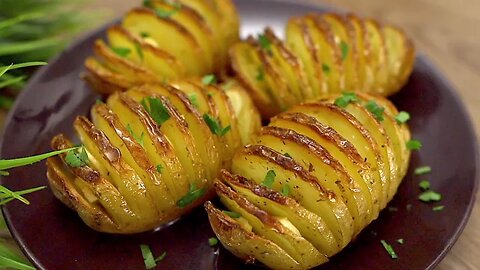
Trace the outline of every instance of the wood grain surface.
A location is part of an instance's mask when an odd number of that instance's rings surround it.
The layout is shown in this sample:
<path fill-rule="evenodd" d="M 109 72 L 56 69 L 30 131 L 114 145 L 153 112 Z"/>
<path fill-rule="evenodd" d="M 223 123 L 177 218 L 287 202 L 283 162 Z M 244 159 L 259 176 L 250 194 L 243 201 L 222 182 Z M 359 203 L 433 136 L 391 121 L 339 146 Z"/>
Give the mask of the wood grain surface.
<path fill-rule="evenodd" d="M 419 53 L 426 55 L 441 71 L 458 91 L 467 107 L 475 127 L 477 138 L 480 133 L 480 86 L 480 58 L 480 0 L 404 0 L 400 1 L 370 0 L 355 1 L 347 0 L 305 0 L 315 4 L 326 4 L 342 8 L 348 11 L 352 11 L 362 16 L 372 16 L 382 21 L 395 24 L 403 28 L 414 40 Z M 477 201 L 470 220 L 464 232 L 447 257 L 442 261 L 437 269 L 442 270 L 467 270 L 480 269 L 480 200 Z M 141 0 L 96 0 L 88 8 L 104 8 L 116 17 L 120 15 L 130 7 L 140 4 Z"/>

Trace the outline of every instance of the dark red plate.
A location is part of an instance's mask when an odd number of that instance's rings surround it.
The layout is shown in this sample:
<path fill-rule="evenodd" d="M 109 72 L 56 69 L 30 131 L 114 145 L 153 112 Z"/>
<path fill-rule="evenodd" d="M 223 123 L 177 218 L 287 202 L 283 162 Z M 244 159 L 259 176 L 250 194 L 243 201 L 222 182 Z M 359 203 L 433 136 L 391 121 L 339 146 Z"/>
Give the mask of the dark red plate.
<path fill-rule="evenodd" d="M 399 108 L 410 112 L 413 118 L 410 122 L 414 138 L 421 140 L 424 145 L 420 151 L 413 153 L 409 171 L 391 205 L 398 211 L 383 211 L 379 219 L 364 230 L 357 240 L 320 269 L 432 269 L 448 252 L 462 231 L 470 214 L 475 198 L 478 181 L 478 163 L 476 139 L 466 111 L 455 91 L 424 57 L 419 57 L 409 84 L 392 99 Z M 10 229 L 24 252 L 39 269 L 82 269 L 145 269 L 139 245 L 148 244 L 156 255 L 167 252 L 165 260 L 160 263 L 158 269 L 255 269 L 255 266 L 246 266 L 222 248 L 214 249 L 209 247 L 208 238 L 213 236 L 204 211 L 199 209 L 171 226 L 155 232 L 126 236 L 119 236 L 98 233 L 90 229 L 71 211 L 54 198 L 51 192 L 47 189 L 28 196 L 31 206 L 15 201 L 8 204 L 3 210 Z M 92 42 L 103 34 L 103 28 L 82 39 L 37 73 L 28 86 L 21 94 L 9 115 L 1 148 L 1 157 L 10 158 L 36 154 L 49 151 L 49 142 L 52 136 L 60 132 L 72 134 L 71 123 L 76 115 L 86 113 L 98 97 L 90 91 L 79 77 L 82 72 L 84 59 L 91 54 Z M 268 24 L 281 33 L 288 17 L 316 10 L 321 12 L 325 9 L 284 1 L 245 1 L 236 1 L 243 20 L 243 33 L 255 33 Z M 47 184 L 44 163 L 34 165 L 12 170 L 10 176 L 1 180 L 9 189 L 18 190 Z M 418 201 L 419 190 L 418 182 L 424 178 L 412 175 L 413 168 L 421 165 L 430 165 L 434 171 L 426 177 L 432 182 L 432 188 L 444 195 L 441 203 L 447 207 L 441 212 L 432 212 L 432 206 Z M 382 239 L 392 244 L 399 257 L 396 261 L 391 259 L 380 243 Z M 405 240 L 403 246 L 394 241 L 401 238 Z M 407 205 L 411 205 L 411 210 L 407 211 Z"/>

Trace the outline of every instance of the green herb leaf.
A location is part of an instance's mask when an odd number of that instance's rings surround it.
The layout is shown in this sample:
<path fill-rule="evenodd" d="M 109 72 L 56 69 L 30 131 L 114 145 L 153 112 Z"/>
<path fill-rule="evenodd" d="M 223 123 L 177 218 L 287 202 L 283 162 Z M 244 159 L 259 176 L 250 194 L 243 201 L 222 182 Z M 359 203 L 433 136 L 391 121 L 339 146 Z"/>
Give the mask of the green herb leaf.
<path fill-rule="evenodd" d="M 284 155 L 285 157 L 292 158 L 292 156 L 288 153 L 286 152 Z"/>
<path fill-rule="evenodd" d="M 94 103 L 99 104 L 103 104 L 104 102 L 100 99 L 96 99 L 96 102 Z"/>
<path fill-rule="evenodd" d="M 0 205 L 3 205 L 15 199 L 16 199 L 28 205 L 31 203 L 21 195 L 23 195 L 35 192 L 46 188 L 45 186 L 37 187 L 29 189 L 18 191 L 12 191 L 2 185 L 0 185 Z"/>
<path fill-rule="evenodd" d="M 406 123 L 410 118 L 410 114 L 409 113 L 405 111 L 401 111 L 400 113 L 395 116 L 395 120 L 400 124 Z"/>
<path fill-rule="evenodd" d="M 385 241 L 383 240 L 381 240 L 381 243 L 392 259 L 397 259 L 398 257 L 394 250 L 392 246 Z"/>
<path fill-rule="evenodd" d="M 353 102 L 357 102 L 359 100 L 354 92 L 343 92 L 341 96 L 336 99 L 334 103 L 335 105 L 340 107 L 343 108 L 347 107 L 347 105 Z"/>
<path fill-rule="evenodd" d="M 166 257 L 167 253 L 165 250 L 159 257 L 155 258 L 155 262 L 157 262 L 157 263 L 161 261 Z"/>
<path fill-rule="evenodd" d="M 417 175 L 421 175 L 426 174 L 431 172 L 432 170 L 430 166 L 420 166 L 422 167 L 418 167 L 414 170 L 414 174 Z"/>
<path fill-rule="evenodd" d="M 128 48 L 122 47 L 113 47 L 111 48 L 113 52 L 119 56 L 124 58 L 128 56 L 131 52 L 132 51 Z"/>
<path fill-rule="evenodd" d="M 143 3 L 143 5 L 144 7 L 153 8 L 153 4 L 151 0 L 144 0 Z"/>
<path fill-rule="evenodd" d="M 205 85 L 211 85 L 216 84 L 217 80 L 215 75 L 211 74 L 207 75 L 205 75 L 202 79 L 202 84 Z"/>
<path fill-rule="evenodd" d="M 434 191 L 430 190 L 424 192 L 418 196 L 419 200 L 423 201 L 424 202 L 437 202 L 441 200 L 442 198 L 441 194 L 438 193 Z"/>
<path fill-rule="evenodd" d="M 258 67 L 257 71 L 256 80 L 259 81 L 263 81 L 265 77 L 265 72 L 262 66 L 261 66 L 259 67 Z"/>
<path fill-rule="evenodd" d="M 79 167 L 86 166 L 89 162 L 87 153 L 85 147 L 82 147 L 79 149 L 68 151 L 65 157 L 65 161 L 69 166 L 74 167 Z"/>
<path fill-rule="evenodd" d="M 426 180 L 422 180 L 419 184 L 419 186 L 422 190 L 426 191 L 426 190 L 430 189 L 430 182 Z"/>
<path fill-rule="evenodd" d="M 241 217 L 241 215 L 240 214 L 235 212 L 229 211 L 224 210 L 223 213 L 224 213 L 232 218 L 236 219 Z"/>
<path fill-rule="evenodd" d="M 349 50 L 349 47 L 347 43 L 342 40 L 340 44 L 340 45 L 342 60 L 343 61 L 347 58 Z"/>
<path fill-rule="evenodd" d="M 204 120 L 213 134 L 223 137 L 231 128 L 231 127 L 229 124 L 227 127 L 223 128 L 218 120 L 207 114 L 204 114 L 203 117 Z"/>
<path fill-rule="evenodd" d="M 169 119 L 170 119 L 170 115 L 168 110 L 163 104 L 159 98 L 151 97 L 146 97 L 142 99 L 141 104 L 144 108 L 149 114 L 155 122 L 161 126 L 161 125 Z"/>
<path fill-rule="evenodd" d="M 42 62 L 36 61 L 34 62 L 29 62 L 17 64 L 12 64 L 8 66 L 6 66 L 0 67 L 0 77 L 1 77 L 8 71 L 21 68 L 27 67 L 38 66 L 47 65 L 47 63 L 46 62 Z"/>
<path fill-rule="evenodd" d="M 262 49 L 263 49 L 268 52 L 267 53 L 271 54 L 272 52 L 271 43 L 269 39 L 263 34 L 259 34 L 258 37 L 258 42 Z"/>
<path fill-rule="evenodd" d="M 141 32 L 140 35 L 142 38 L 146 38 L 150 37 L 150 34 L 146 32 Z"/>
<path fill-rule="evenodd" d="M 205 188 L 197 189 L 196 188 L 195 184 L 191 184 L 190 187 L 190 188 L 186 195 L 179 200 L 178 199 L 177 206 L 180 206 L 178 207 L 183 208 L 187 206 L 205 194 L 206 190 Z"/>
<path fill-rule="evenodd" d="M 195 93 L 190 93 L 188 96 L 188 98 L 193 106 L 198 109 L 199 107 L 198 101 L 197 97 Z"/>
<path fill-rule="evenodd" d="M 284 183 L 282 187 L 282 191 L 281 192 L 284 196 L 288 197 L 290 193 L 290 186 L 286 183 Z"/>
<path fill-rule="evenodd" d="M 438 205 L 440 206 L 436 206 L 432 208 L 432 210 L 437 212 L 438 211 L 443 211 L 445 207 L 444 205 Z"/>
<path fill-rule="evenodd" d="M 276 174 L 274 170 L 269 170 L 266 175 L 263 182 L 260 184 L 269 188 L 272 188 L 272 186 L 274 182 L 276 175 Z"/>
<path fill-rule="evenodd" d="M 384 108 L 378 105 L 375 101 L 371 100 L 365 105 L 365 108 L 372 113 L 377 120 L 382 121 L 384 120 L 383 114 L 384 110 Z"/>
<path fill-rule="evenodd" d="M 34 270 L 37 268 L 35 268 L 25 259 L 17 254 L 5 245 L 2 243 L 0 243 L 0 267 L 3 269 L 7 269 L 28 270 Z"/>
<path fill-rule="evenodd" d="M 67 149 L 61 150 L 60 150 L 32 156 L 28 157 L 12 159 L 4 159 L 0 160 L 0 170 L 6 170 L 12 168 L 28 165 L 32 164 L 53 156 L 74 150 L 78 149 L 80 147 L 75 147 Z"/>
<path fill-rule="evenodd" d="M 136 43 L 135 42 L 135 47 L 137 54 L 142 61 L 143 61 L 144 57 L 143 51 L 140 44 Z"/>
<path fill-rule="evenodd" d="M 402 237 L 401 239 L 397 239 L 397 243 L 401 244 L 402 246 L 404 244 L 404 240 Z"/>
<path fill-rule="evenodd" d="M 144 132 L 142 132 L 140 136 L 137 136 L 132 129 L 130 125 L 131 124 L 127 124 L 126 130 L 130 133 L 137 143 L 141 145 L 143 148 L 144 144 Z"/>
<path fill-rule="evenodd" d="M 330 68 L 328 65 L 324 64 L 322 64 L 322 69 L 323 73 L 327 75 L 330 74 L 331 69 Z"/>
<path fill-rule="evenodd" d="M 413 139 L 409 140 L 406 144 L 407 149 L 412 150 L 417 150 L 421 149 L 422 145 L 422 143 L 418 140 Z"/>
<path fill-rule="evenodd" d="M 209 246 L 210 246 L 212 247 L 217 245 L 218 243 L 218 239 L 216 237 L 212 237 L 208 239 Z"/>
<path fill-rule="evenodd" d="M 146 269 L 153 269 L 157 265 L 152 252 L 149 246 L 147 245 L 141 244 L 140 247 Z"/>
<path fill-rule="evenodd" d="M 158 164 L 156 167 L 156 169 L 158 173 L 162 173 L 163 167 L 162 165 Z"/>

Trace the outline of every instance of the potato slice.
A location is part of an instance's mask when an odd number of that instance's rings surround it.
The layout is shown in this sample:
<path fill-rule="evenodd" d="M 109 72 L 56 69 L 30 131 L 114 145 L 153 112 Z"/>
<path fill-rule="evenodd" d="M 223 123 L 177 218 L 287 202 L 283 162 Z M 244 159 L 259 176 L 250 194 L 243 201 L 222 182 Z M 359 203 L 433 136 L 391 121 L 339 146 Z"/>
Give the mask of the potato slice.
<path fill-rule="evenodd" d="M 388 66 L 387 57 L 388 57 L 385 44 L 385 40 L 382 32 L 377 22 L 371 19 L 366 19 L 364 22 L 367 31 L 367 35 L 369 38 L 369 43 L 371 47 L 371 52 L 370 56 L 371 60 L 371 67 L 373 70 L 374 82 L 373 87 L 369 90 L 365 89 L 365 91 L 370 92 L 377 93 L 382 95 L 386 95 L 386 86 L 388 79 Z"/>
<path fill-rule="evenodd" d="M 313 176 L 294 161 L 267 147 L 259 145 L 252 145 L 244 148 L 244 150 L 236 154 L 232 163 L 232 172 L 253 180 L 258 184 L 262 183 L 268 171 L 273 170 L 276 174 L 275 180 L 272 186 L 274 190 L 278 191 L 282 190 L 284 184 L 291 186 L 291 197 L 297 200 L 302 206 L 320 216 L 325 221 L 339 243 L 343 247 L 348 244 L 352 237 L 353 233 L 353 223 L 352 218 L 347 208 L 344 203 L 336 198 L 335 194 L 323 188 Z"/>
<path fill-rule="evenodd" d="M 210 0 L 212 6 L 214 7 L 221 23 L 212 27 L 220 27 L 219 31 L 222 35 L 222 44 L 225 44 L 221 50 L 221 59 L 225 59 L 225 64 L 221 66 L 223 71 L 228 61 L 228 49 L 233 45 L 239 41 L 240 35 L 240 23 L 239 16 L 233 1 L 229 0 Z"/>
<path fill-rule="evenodd" d="M 258 208 L 253 204 L 233 190 L 220 182 L 215 182 L 215 188 L 223 204 L 230 210 L 241 215 L 244 218 L 252 225 L 253 232 L 273 242 L 283 249 L 294 259 L 300 264 L 300 269 L 309 269 L 323 263 L 329 260 L 316 249 L 313 245 L 300 235 L 295 227 L 285 218 L 281 223 L 280 218 L 273 216 L 266 212 Z M 285 227 L 284 223 L 289 225 Z"/>
<path fill-rule="evenodd" d="M 287 252 L 271 241 L 252 232 L 245 229 L 237 220 L 230 217 L 223 212 L 213 206 L 212 202 L 205 202 L 205 208 L 207 211 L 210 223 L 216 235 L 225 248 L 231 252 L 236 256 L 242 259 L 248 263 L 253 263 L 256 259 L 270 268 L 282 270 L 295 270 L 301 268 L 300 264 L 291 257 Z"/>
<path fill-rule="evenodd" d="M 341 164 L 329 154 L 327 150 L 313 140 L 292 130 L 275 127 L 267 127 L 262 129 L 256 140 L 256 144 L 264 145 L 284 154 L 289 156 L 304 168 L 308 170 L 319 182 L 322 185 L 335 193 L 337 197 L 342 199 L 347 206 L 353 218 L 355 226 L 355 235 L 359 233 L 369 221 L 368 216 L 370 209 L 364 196 L 365 190 L 361 190 L 359 185 L 349 176 Z"/>
<path fill-rule="evenodd" d="M 151 10 L 143 8 L 135 8 L 127 13 L 124 17 L 122 22 L 122 26 L 129 31 L 139 36 L 143 33 L 149 33 L 150 37 L 157 45 L 161 45 L 162 48 L 170 53 L 185 65 L 187 76 L 198 75 L 209 72 L 205 64 L 204 53 L 192 34 L 184 27 L 173 20 L 163 19 L 158 16 Z"/>
<path fill-rule="evenodd" d="M 371 47 L 369 39 L 367 33 L 366 27 L 363 21 L 356 16 L 352 14 L 347 14 L 347 25 L 349 29 L 352 50 L 358 52 L 353 56 L 356 58 L 357 66 L 356 66 L 359 77 L 359 84 L 357 88 L 362 91 L 367 89 L 371 89 L 373 82 L 373 71 L 371 68 L 371 61 L 370 57 L 371 53 Z"/>
<path fill-rule="evenodd" d="M 355 182 L 360 188 L 367 202 L 369 211 L 367 213 L 369 222 L 378 217 L 379 209 L 379 194 L 377 193 L 372 180 L 373 175 L 370 166 L 364 160 L 352 143 L 340 135 L 333 129 L 322 124 L 313 117 L 300 113 L 284 113 L 272 119 L 270 126 L 278 127 L 295 130 L 297 132 L 314 140 L 328 151 L 330 155 L 339 161 Z"/>
<path fill-rule="evenodd" d="M 98 60 L 92 57 L 88 57 L 85 62 L 87 73 L 85 77 L 86 81 L 90 83 L 95 90 L 102 94 L 109 94 L 115 92 L 119 92 L 124 91 L 133 85 L 133 82 L 124 76 L 109 69 L 98 61 Z"/>
<path fill-rule="evenodd" d="M 318 102 L 316 103 L 307 103 L 295 107 L 290 110 L 292 112 L 300 112 L 314 117 L 323 124 L 332 128 L 342 136 L 351 142 L 366 161 L 370 164 L 374 177 L 372 180 L 374 181 L 373 186 L 378 196 L 380 209 L 384 209 L 386 202 L 383 198 L 382 187 L 387 184 L 387 179 L 385 163 L 389 161 L 383 159 L 379 150 L 379 146 L 374 140 L 369 132 L 353 116 L 335 105 Z"/>
<path fill-rule="evenodd" d="M 141 64 L 161 78 L 161 81 L 180 78 L 185 76 L 185 69 L 184 65 L 168 52 L 161 49 L 154 43 L 148 41 L 148 33 L 146 32 L 141 34 L 147 37 L 136 36 L 138 35 L 128 32 L 126 29 L 119 25 L 115 25 L 107 30 L 107 38 L 110 46 L 118 48 L 125 48 L 130 50 L 134 53 L 127 54 L 126 58 L 137 63 Z"/>
<path fill-rule="evenodd" d="M 324 221 L 317 215 L 307 210 L 294 200 L 277 192 L 260 185 L 257 185 L 253 182 L 241 176 L 229 174 L 226 170 L 222 170 L 222 176 L 221 180 L 258 207 L 272 215 L 283 218 L 287 218 L 299 231 L 303 237 L 309 241 L 322 253 L 330 257 L 337 253 L 340 249 L 332 233 L 328 228 Z"/>

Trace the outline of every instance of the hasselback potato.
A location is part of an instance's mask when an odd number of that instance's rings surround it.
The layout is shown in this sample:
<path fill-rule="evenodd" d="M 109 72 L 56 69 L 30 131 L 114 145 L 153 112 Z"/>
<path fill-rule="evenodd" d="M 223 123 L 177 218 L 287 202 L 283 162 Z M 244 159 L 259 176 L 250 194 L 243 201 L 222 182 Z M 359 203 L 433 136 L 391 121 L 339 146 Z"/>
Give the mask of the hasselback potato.
<path fill-rule="evenodd" d="M 162 83 L 176 79 L 186 78 L 208 74 L 222 75 L 226 72 L 228 65 L 228 48 L 239 40 L 239 22 L 237 12 L 231 0 L 209 0 L 205 1 L 191 0 L 149 0 L 144 2 L 144 7 L 132 9 L 124 15 L 120 24 L 110 27 L 106 33 L 108 44 L 99 39 L 95 42 L 94 49 L 95 57 L 89 57 L 85 62 L 86 71 L 85 78 L 97 91 L 107 94 L 116 91 L 123 91 L 142 83 L 157 82 Z"/>
<path fill-rule="evenodd" d="M 232 157 L 236 149 L 245 144 L 260 127 L 260 117 L 249 97 L 234 80 L 221 88 L 213 85 L 205 85 L 199 80 L 174 81 L 171 85 L 151 84 L 132 88 L 125 92 L 117 92 L 110 96 L 105 103 L 99 102 L 91 108 L 91 120 L 79 115 L 73 124 L 82 144 L 82 149 L 47 159 L 49 184 L 57 198 L 76 211 L 88 226 L 102 232 L 126 234 L 147 231 L 177 218 L 213 195 L 212 188 L 213 182 L 222 168 L 229 169 Z M 56 150 L 72 147 L 72 142 L 61 133 L 52 139 L 52 147 Z"/>
<path fill-rule="evenodd" d="M 231 62 L 237 77 L 249 91 L 260 110 L 263 117 L 267 119 L 303 101 L 333 93 L 340 93 L 346 91 L 361 91 L 388 96 L 399 90 L 406 82 L 413 68 L 415 57 L 414 45 L 399 28 L 389 25 L 382 25 L 372 19 L 360 19 L 353 15 L 328 14 L 311 14 L 292 18 L 288 21 L 285 32 L 286 38 L 282 42 L 269 27 L 256 38 L 250 36 L 244 41 L 239 42 L 230 49 Z"/>
<path fill-rule="evenodd" d="M 237 256 L 249 262 L 258 261 L 273 269 L 309 269 L 325 262 L 344 247 L 372 221 L 393 197 L 407 169 L 410 153 L 406 146 L 410 136 L 408 127 L 394 120 L 399 111 L 384 97 L 358 92 L 331 95 L 318 101 L 306 102 L 274 117 L 268 126 L 263 128 L 253 142 L 235 154 L 232 164 L 232 174 L 223 170 L 219 181 L 215 183 L 215 189 L 227 211 L 221 211 L 209 201 L 205 205 L 213 229 L 224 246 Z"/>

